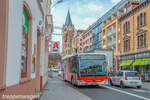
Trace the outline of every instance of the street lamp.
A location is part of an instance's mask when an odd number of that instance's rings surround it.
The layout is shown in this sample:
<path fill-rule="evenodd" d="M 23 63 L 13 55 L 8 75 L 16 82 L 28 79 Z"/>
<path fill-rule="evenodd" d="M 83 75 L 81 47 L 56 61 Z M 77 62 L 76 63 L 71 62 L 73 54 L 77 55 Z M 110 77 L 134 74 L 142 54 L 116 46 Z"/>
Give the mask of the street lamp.
<path fill-rule="evenodd" d="M 58 4 L 63 2 L 63 0 L 58 0 L 52 7 L 52 8 L 56 6 Z"/>

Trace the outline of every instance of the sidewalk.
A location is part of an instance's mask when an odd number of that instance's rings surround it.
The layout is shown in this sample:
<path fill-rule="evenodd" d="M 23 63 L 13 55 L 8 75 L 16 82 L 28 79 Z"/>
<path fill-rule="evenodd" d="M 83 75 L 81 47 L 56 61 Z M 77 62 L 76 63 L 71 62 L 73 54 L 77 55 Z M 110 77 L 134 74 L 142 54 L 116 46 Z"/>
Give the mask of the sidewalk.
<path fill-rule="evenodd" d="M 41 94 L 40 100 L 92 100 L 92 99 L 85 95 L 70 87 L 62 81 L 55 78 L 52 78 L 48 80 L 48 84 L 43 91 L 42 96 Z"/>
<path fill-rule="evenodd" d="M 150 82 L 143 82 L 143 84 L 142 88 L 145 89 L 150 90 Z"/>

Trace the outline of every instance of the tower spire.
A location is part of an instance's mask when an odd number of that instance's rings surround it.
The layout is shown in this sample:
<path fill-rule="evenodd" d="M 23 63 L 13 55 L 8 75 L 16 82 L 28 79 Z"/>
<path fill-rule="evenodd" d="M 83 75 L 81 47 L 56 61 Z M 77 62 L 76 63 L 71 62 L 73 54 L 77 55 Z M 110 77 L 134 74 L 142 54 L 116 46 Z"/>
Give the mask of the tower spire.
<path fill-rule="evenodd" d="M 67 18 L 66 16 L 65 26 L 73 26 L 72 23 L 71 17 L 70 16 L 70 12 L 68 8 Z"/>

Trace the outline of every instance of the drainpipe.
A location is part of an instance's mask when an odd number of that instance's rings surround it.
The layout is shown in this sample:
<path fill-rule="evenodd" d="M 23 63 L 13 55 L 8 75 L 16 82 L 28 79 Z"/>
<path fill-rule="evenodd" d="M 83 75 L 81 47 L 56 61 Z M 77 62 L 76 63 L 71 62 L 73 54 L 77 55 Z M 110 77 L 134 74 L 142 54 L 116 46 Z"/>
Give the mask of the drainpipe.
<path fill-rule="evenodd" d="M 134 29 L 134 15 L 133 17 L 133 23 L 132 27 L 133 33 L 133 38 L 132 36 L 133 40 L 133 52 L 134 52 L 136 48 L 135 49 L 135 45 L 134 40 L 135 42 L 134 37 L 135 34 Z M 136 66 L 133 65 L 133 71 L 135 68 L 134 67 Z M 135 57 L 133 58 L 135 59 Z M 135 61 L 136 60 L 134 60 L 134 61 Z"/>

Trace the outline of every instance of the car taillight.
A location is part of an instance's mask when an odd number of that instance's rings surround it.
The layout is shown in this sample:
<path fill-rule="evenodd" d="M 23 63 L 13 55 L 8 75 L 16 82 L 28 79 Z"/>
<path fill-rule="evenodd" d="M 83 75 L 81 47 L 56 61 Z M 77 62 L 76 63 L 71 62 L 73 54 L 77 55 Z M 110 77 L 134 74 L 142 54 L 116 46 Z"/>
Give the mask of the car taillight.
<path fill-rule="evenodd" d="M 138 80 L 140 80 L 140 76 L 139 74 Z"/>
<path fill-rule="evenodd" d="M 125 75 L 125 80 L 127 80 L 127 75 Z"/>

